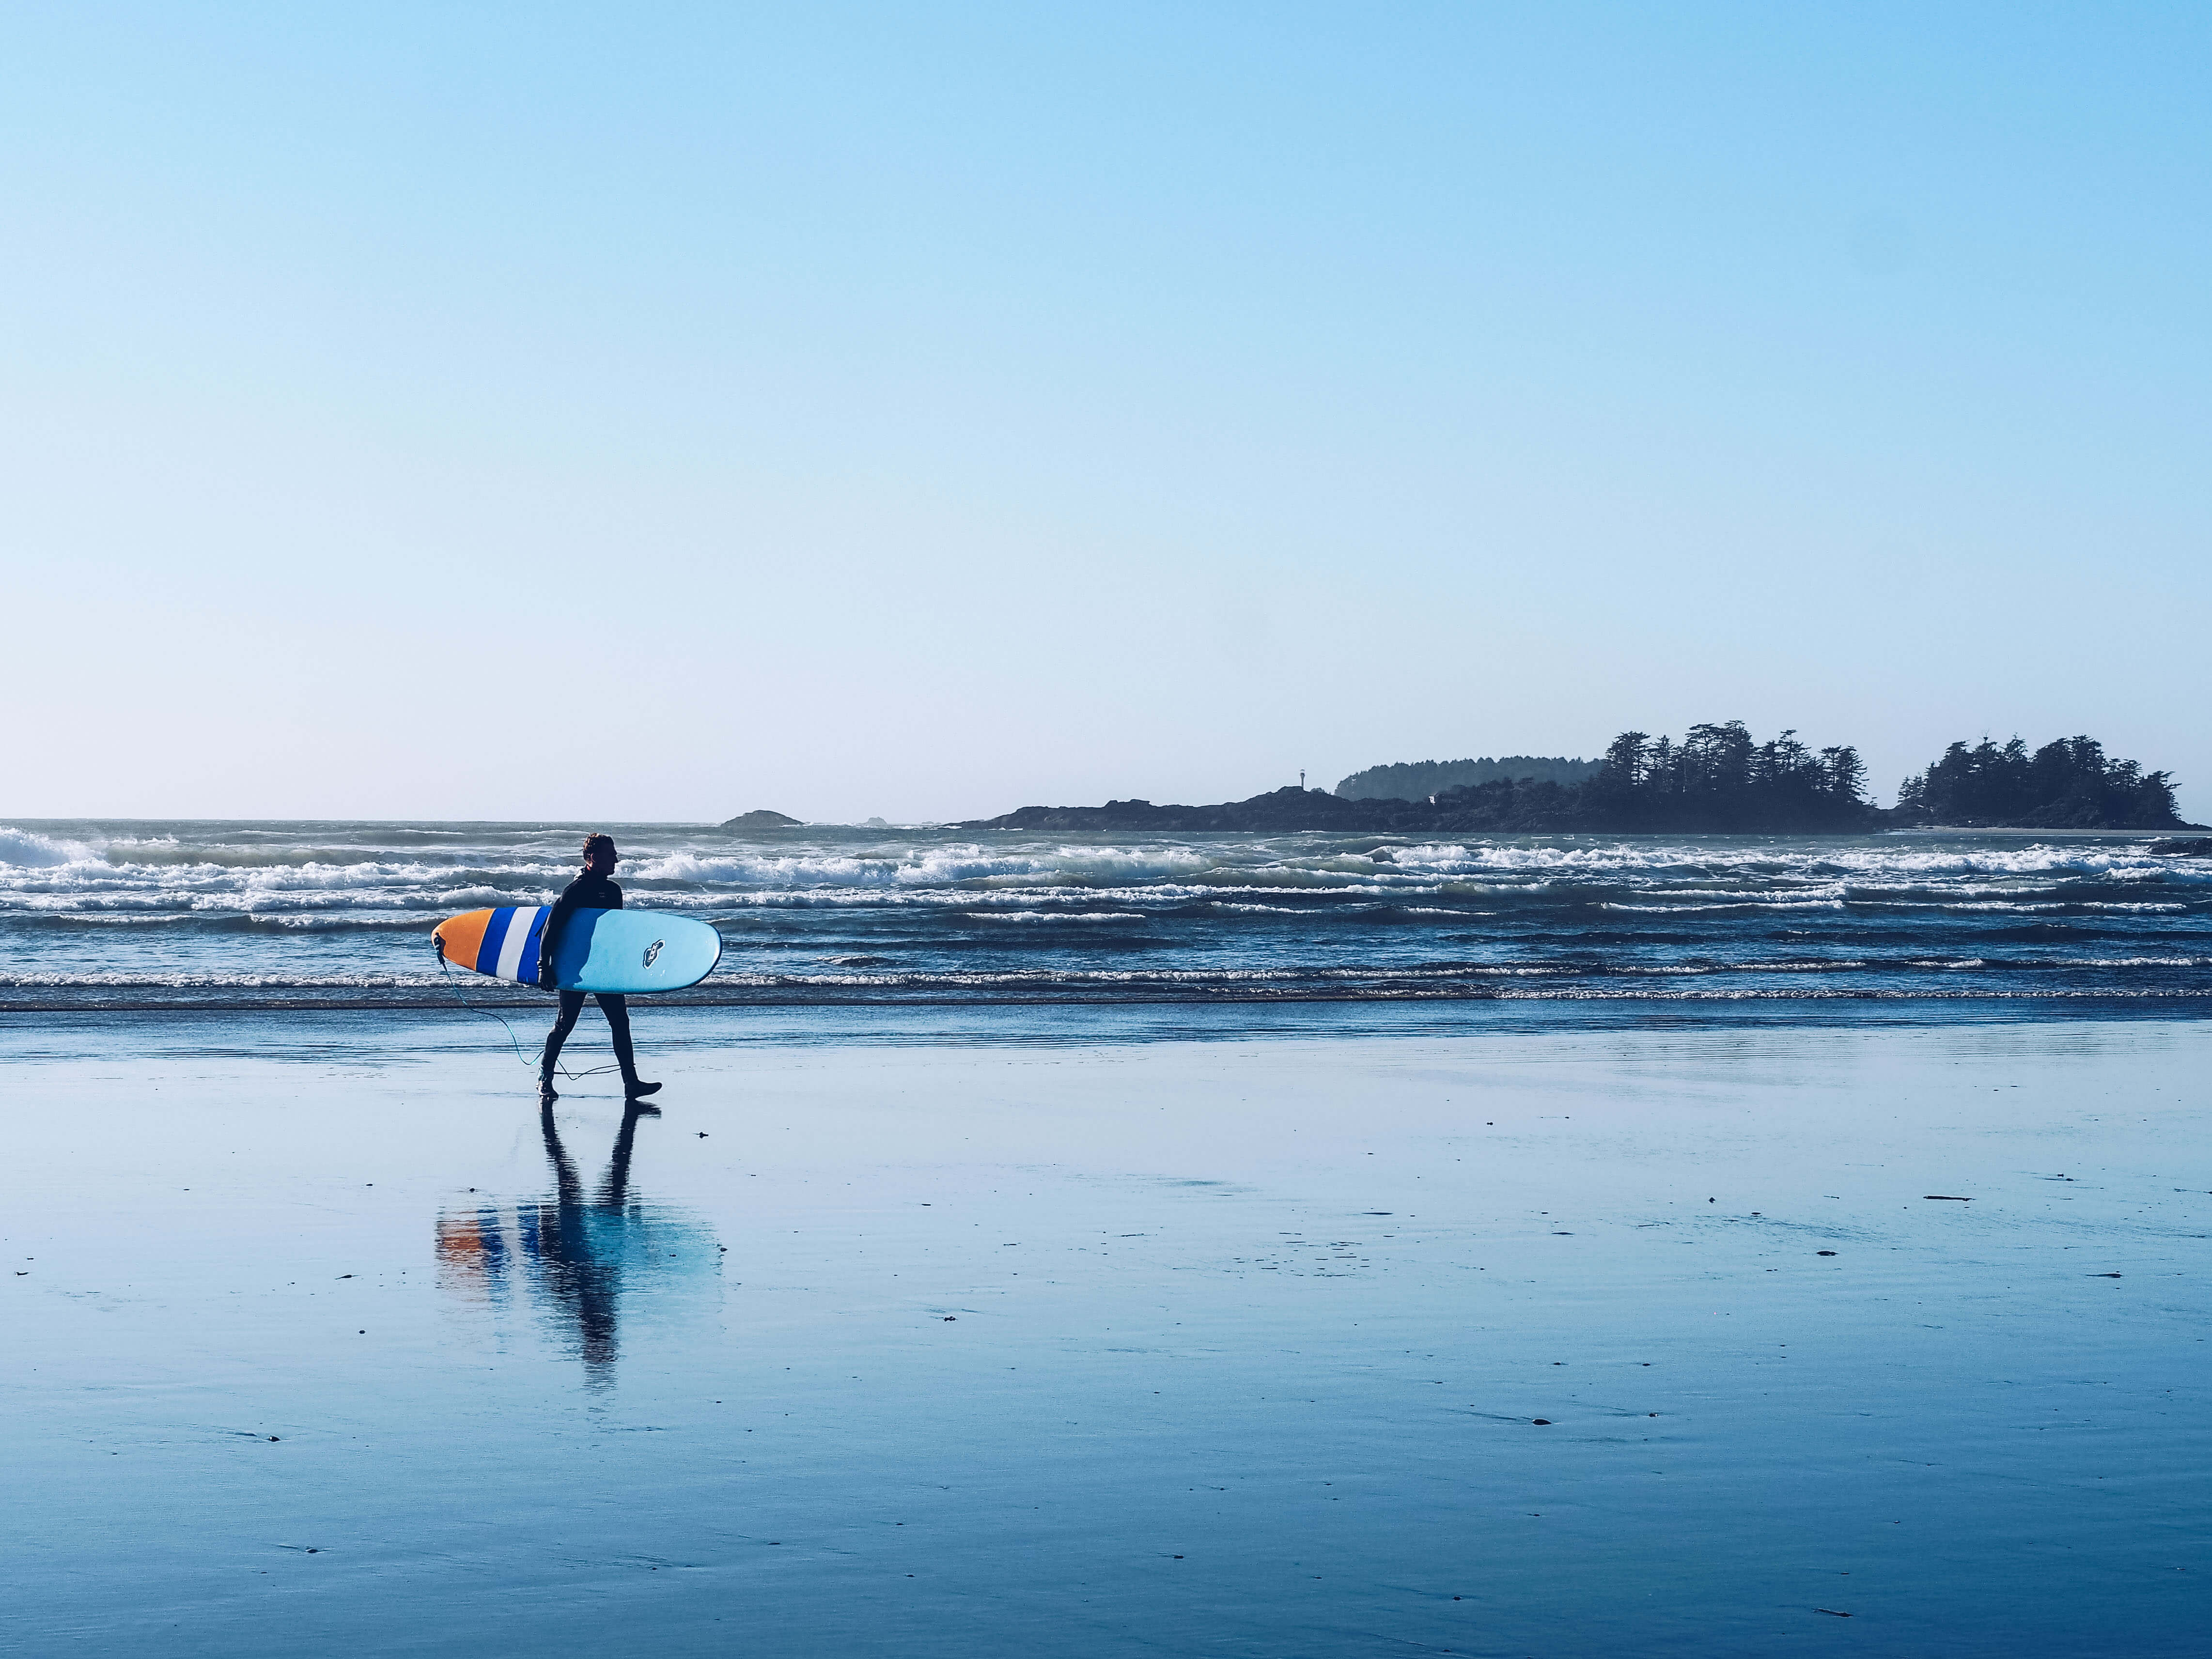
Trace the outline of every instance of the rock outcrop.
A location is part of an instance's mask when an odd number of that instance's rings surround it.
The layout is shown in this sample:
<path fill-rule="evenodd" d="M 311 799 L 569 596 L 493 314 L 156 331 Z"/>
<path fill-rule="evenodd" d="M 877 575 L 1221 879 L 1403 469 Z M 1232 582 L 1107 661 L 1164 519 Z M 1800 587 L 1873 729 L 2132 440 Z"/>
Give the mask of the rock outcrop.
<path fill-rule="evenodd" d="M 1158 805 L 1143 799 L 1110 801 L 1098 807 L 1028 806 L 995 818 L 963 823 L 967 830 L 1296 833 L 1304 831 L 1423 834 L 1435 832 L 1543 833 L 1589 828 L 1572 790 L 1553 784 L 1528 785 L 1498 782 L 1468 790 L 1448 792 L 1431 801 L 1346 799 L 1327 791 L 1288 787 L 1241 801 L 1204 805 Z"/>
<path fill-rule="evenodd" d="M 757 809 L 722 823 L 718 827 L 724 830 L 747 830 L 790 827 L 800 825 L 803 821 L 769 809 Z"/>
<path fill-rule="evenodd" d="M 1157 805 L 1143 799 L 1118 800 L 1091 807 L 1027 806 L 995 818 L 963 823 L 961 829 L 991 830 L 1207 831 L 1213 830 L 1284 833 L 1305 830 L 1390 829 L 1400 815 L 1418 810 L 1407 801 L 1351 801 L 1325 791 L 1288 787 L 1243 801 L 1207 805 Z M 1433 817 L 1432 809 L 1417 809 Z"/>

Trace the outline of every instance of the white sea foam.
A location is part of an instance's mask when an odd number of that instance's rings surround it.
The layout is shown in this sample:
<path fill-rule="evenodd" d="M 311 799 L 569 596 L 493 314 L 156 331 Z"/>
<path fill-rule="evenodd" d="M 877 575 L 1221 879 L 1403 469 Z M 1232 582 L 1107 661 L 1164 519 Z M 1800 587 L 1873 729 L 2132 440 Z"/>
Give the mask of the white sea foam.
<path fill-rule="evenodd" d="M 297 975 L 208 972 L 203 973 L 58 972 L 45 973 L 0 973 L 0 988 L 18 989 L 92 988 L 98 989 L 181 990 L 219 989 L 316 990 L 432 988 L 450 983 L 436 974 Z"/>
<path fill-rule="evenodd" d="M 75 864 L 97 862 L 100 854 L 92 847 L 81 842 L 56 838 L 9 826 L 0 825 L 0 866 L 45 869 Z"/>
<path fill-rule="evenodd" d="M 1659 996 L 1689 983 L 1733 994 L 1737 979 L 1794 980 L 1824 995 L 1842 975 L 1857 995 L 1948 983 L 1997 987 L 2026 974 L 2069 989 L 2182 988 L 2212 965 L 2212 865 L 2149 857 L 2139 843 L 1837 841 L 1778 838 L 1413 842 L 1379 865 L 1364 856 L 1371 841 L 1322 851 L 1304 836 L 1124 837 L 1099 847 L 1054 836 L 790 832 L 772 841 L 617 824 L 629 904 L 702 917 L 722 927 L 754 982 L 803 1000 L 817 984 L 859 995 L 1054 987 L 1147 994 L 1450 995 L 1565 989 L 1606 981 Z M 0 988 L 100 990 L 110 1002 L 169 989 L 416 994 L 427 987 L 428 929 L 440 917 L 491 905 L 546 902 L 574 873 L 574 834 L 517 826 L 33 823 L 0 827 Z M 2033 957 L 2006 955 L 2014 923 L 2050 929 Z M 1036 978 L 1024 960 L 1054 932 L 1055 968 Z M 1108 959 L 1107 947 L 1142 935 L 1145 968 Z M 1090 963 L 1073 941 L 1086 931 L 1102 947 Z"/>
<path fill-rule="evenodd" d="M 671 880 L 773 888 L 821 887 L 944 886 L 981 882 L 1021 881 L 1040 885 L 1079 885 L 1188 874 L 1207 867 L 1211 860 L 1194 850 L 1176 847 L 1159 848 L 1067 848 L 1048 852 L 998 852 L 971 842 L 907 849 L 896 855 L 864 856 L 827 853 L 702 854 L 680 851 L 634 864 L 627 873 L 635 880 Z"/>
<path fill-rule="evenodd" d="M 1024 924 L 1097 923 L 1118 923 L 1149 920 L 1143 913 L 1123 912 L 1073 912 L 1021 909 L 1007 911 L 978 911 L 974 920 L 990 922 Z"/>
<path fill-rule="evenodd" d="M 1645 904 L 1605 902 L 1597 906 L 1603 910 L 1638 914 L 1686 915 L 1753 911 L 1776 912 L 1813 910 L 1843 911 L 1847 902 L 1840 899 L 1816 899 L 1813 900 L 1764 900 L 1710 903 L 1687 903 L 1659 902 Z"/>

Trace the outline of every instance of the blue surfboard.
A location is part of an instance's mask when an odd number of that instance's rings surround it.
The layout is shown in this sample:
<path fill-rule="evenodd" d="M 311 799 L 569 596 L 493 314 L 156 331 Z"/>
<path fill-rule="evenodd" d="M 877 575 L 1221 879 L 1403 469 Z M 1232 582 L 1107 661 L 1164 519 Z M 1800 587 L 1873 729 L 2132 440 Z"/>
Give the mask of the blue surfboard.
<path fill-rule="evenodd" d="M 558 944 L 554 975 L 558 988 L 592 993 L 639 994 L 686 988 L 706 978 L 718 963 L 723 945 L 716 929 L 694 919 L 643 910 L 580 908 L 568 913 Z M 536 985 L 549 908 L 524 906 L 474 911 L 447 919 L 433 932 L 441 956 L 453 965 L 527 985 Z"/>

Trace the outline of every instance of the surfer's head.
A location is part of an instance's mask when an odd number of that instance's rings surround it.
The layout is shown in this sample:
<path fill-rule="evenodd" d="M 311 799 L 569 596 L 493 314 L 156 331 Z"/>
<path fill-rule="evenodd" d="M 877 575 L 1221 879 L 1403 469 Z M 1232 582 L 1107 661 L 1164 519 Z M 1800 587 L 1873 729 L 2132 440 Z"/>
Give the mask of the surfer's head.
<path fill-rule="evenodd" d="M 582 853 L 585 868 L 592 873 L 602 876 L 611 875 L 618 861 L 618 853 L 612 837 L 604 833 L 594 833 L 586 836 L 583 843 Z"/>

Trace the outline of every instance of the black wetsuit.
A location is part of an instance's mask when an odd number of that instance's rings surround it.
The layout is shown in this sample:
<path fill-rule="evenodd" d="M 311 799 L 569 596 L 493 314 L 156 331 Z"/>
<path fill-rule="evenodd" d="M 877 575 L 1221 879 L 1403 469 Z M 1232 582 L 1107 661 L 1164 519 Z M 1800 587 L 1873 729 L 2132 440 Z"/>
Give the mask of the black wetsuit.
<path fill-rule="evenodd" d="M 611 879 L 586 870 L 566 887 L 548 918 L 541 947 L 539 984 L 543 988 L 553 988 L 557 944 L 571 912 L 578 908 L 618 909 L 624 906 L 622 888 Z M 593 994 L 608 1023 L 616 1056 L 626 1087 L 636 1084 L 637 1077 L 624 996 L 615 994 Z M 544 1044 L 540 1080 L 550 1085 L 562 1047 L 581 1011 L 586 993 L 560 989 L 558 1017 Z"/>

